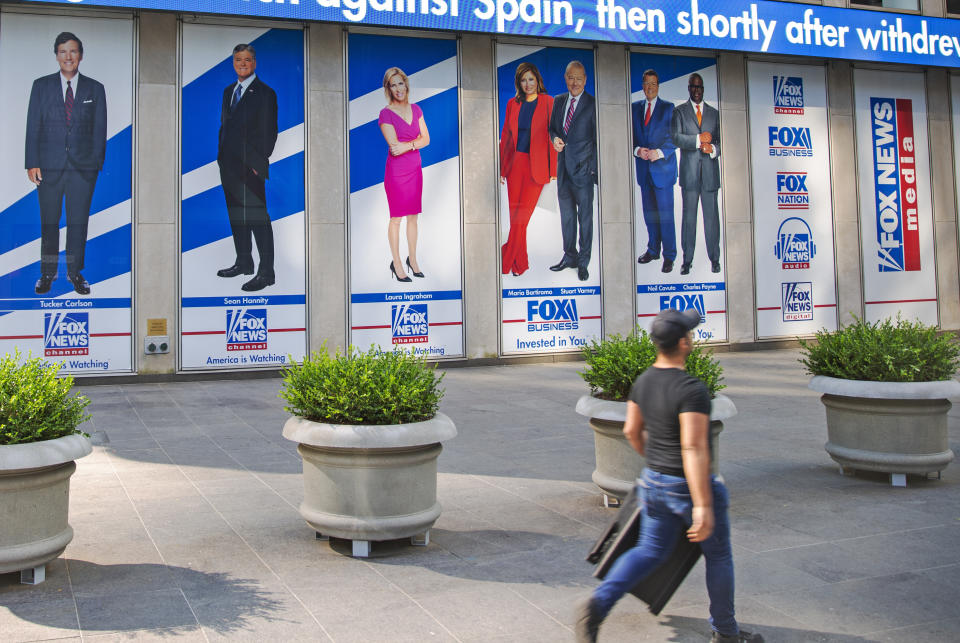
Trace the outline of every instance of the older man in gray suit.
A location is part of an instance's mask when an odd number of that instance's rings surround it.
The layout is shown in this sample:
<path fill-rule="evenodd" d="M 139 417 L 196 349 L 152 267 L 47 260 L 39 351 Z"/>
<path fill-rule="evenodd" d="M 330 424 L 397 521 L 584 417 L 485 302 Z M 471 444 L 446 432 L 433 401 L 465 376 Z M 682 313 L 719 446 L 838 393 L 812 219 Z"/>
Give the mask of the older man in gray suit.
<path fill-rule="evenodd" d="M 690 100 L 679 105 L 674 110 L 671 123 L 671 133 L 673 141 L 681 150 L 679 169 L 679 181 L 682 191 L 681 247 L 683 256 L 681 270 L 682 275 L 689 274 L 695 250 L 698 205 L 702 207 L 707 251 L 713 273 L 721 272 L 719 243 L 720 227 L 719 218 L 718 191 L 720 187 L 719 147 L 720 131 L 718 110 L 703 102 L 704 85 L 702 77 L 697 72 L 689 76 L 688 89 Z"/>

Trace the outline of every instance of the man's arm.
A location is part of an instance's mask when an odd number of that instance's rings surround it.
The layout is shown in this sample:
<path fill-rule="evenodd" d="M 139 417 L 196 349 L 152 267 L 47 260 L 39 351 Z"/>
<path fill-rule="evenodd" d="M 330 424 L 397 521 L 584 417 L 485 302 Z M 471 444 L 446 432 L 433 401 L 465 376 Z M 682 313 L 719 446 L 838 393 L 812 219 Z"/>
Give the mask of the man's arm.
<path fill-rule="evenodd" d="M 96 108 L 94 119 L 92 136 L 93 138 L 92 142 L 93 158 L 97 160 L 97 169 L 101 171 L 105 158 L 105 152 L 107 140 L 107 105 L 104 86 L 98 82 L 95 87 L 95 100 Z"/>
<path fill-rule="evenodd" d="M 681 453 L 684 473 L 693 503 L 692 524 L 687 533 L 689 539 L 693 542 L 701 542 L 709 537 L 713 530 L 714 523 L 713 504 L 710 475 L 709 428 L 709 415 L 697 412 L 685 412 L 679 414 L 681 446 Z"/>
<path fill-rule="evenodd" d="M 37 186 L 42 179 L 39 167 L 40 163 L 39 157 L 40 133 L 42 124 L 41 79 L 37 79 L 33 83 L 28 104 L 25 139 L 25 167 L 30 181 Z"/>
<path fill-rule="evenodd" d="M 631 445 L 641 456 L 645 456 L 645 447 L 646 435 L 642 413 L 639 405 L 632 401 L 628 401 L 626 419 L 624 424 L 623 433 Z"/>
<path fill-rule="evenodd" d="M 548 123 L 548 132 L 551 142 L 555 142 L 556 138 L 563 139 L 562 122 L 560 122 L 562 115 L 558 114 L 558 110 L 562 110 L 562 101 L 555 100 Z"/>
<path fill-rule="evenodd" d="M 681 149 L 690 151 L 699 149 L 700 145 L 699 138 L 699 133 L 690 134 L 684 133 L 683 128 L 681 109 L 682 105 L 674 109 L 671 119 L 671 138 L 674 144 Z"/>

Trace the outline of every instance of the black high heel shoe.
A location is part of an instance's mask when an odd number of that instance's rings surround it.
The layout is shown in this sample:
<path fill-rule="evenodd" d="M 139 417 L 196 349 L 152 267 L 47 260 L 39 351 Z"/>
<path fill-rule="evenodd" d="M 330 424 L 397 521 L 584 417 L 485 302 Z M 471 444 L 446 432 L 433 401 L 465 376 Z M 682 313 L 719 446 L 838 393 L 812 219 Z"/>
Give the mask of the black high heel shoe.
<path fill-rule="evenodd" d="M 424 278 L 424 276 L 423 272 L 418 272 L 414 271 L 410 262 L 409 255 L 406 259 L 406 264 L 413 276 L 419 278 Z"/>
<path fill-rule="evenodd" d="M 405 278 L 401 278 L 397 275 L 392 259 L 389 264 L 390 271 L 392 276 L 400 282 L 412 282 L 412 279 L 408 276 L 403 277 Z"/>

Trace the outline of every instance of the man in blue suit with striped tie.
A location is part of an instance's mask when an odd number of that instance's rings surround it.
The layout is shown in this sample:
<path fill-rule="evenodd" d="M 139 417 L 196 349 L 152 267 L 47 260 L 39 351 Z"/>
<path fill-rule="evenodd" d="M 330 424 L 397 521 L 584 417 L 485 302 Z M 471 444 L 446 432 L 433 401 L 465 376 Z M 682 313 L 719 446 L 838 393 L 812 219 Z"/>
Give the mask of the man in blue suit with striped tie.
<path fill-rule="evenodd" d="M 648 235 L 647 249 L 638 259 L 638 263 L 645 264 L 663 257 L 662 272 L 671 273 L 677 254 L 676 237 L 674 221 L 674 186 L 677 181 L 677 162 L 676 147 L 671 138 L 671 120 L 674 109 L 673 104 L 658 97 L 659 79 L 657 72 L 649 68 L 642 76 L 642 86 L 645 98 L 632 105 L 633 148 L 636 165 L 636 179 L 640 187 L 644 220 Z"/>

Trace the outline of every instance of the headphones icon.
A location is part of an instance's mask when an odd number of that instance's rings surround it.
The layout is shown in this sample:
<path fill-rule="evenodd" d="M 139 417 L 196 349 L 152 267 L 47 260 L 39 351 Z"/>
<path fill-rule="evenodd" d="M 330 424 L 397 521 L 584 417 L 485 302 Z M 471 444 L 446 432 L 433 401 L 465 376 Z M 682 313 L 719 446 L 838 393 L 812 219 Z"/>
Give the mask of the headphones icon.
<path fill-rule="evenodd" d="M 798 222 L 806 231 L 808 242 L 807 242 L 811 260 L 816 255 L 816 247 L 812 239 L 812 233 L 808 224 L 802 219 L 798 217 L 789 217 L 782 222 L 778 229 L 777 236 L 777 241 L 774 247 L 775 255 L 777 259 L 782 259 L 786 249 L 786 242 L 782 242 L 783 236 L 783 229 L 786 224 L 792 221 Z"/>

